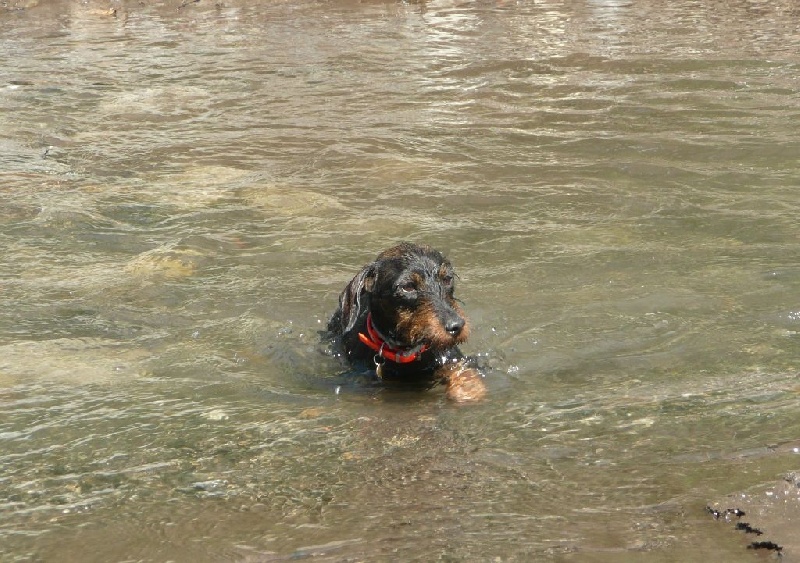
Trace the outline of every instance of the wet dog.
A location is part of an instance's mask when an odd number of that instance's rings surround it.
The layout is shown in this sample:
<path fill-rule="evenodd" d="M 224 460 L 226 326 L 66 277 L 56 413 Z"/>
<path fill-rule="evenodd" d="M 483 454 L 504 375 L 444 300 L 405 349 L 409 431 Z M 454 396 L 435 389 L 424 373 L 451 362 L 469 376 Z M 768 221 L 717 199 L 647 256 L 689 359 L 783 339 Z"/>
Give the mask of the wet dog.
<path fill-rule="evenodd" d="M 439 252 L 427 246 L 403 243 L 381 253 L 352 279 L 340 295 L 338 308 L 328 323 L 328 332 L 335 346 L 353 366 L 373 367 L 377 377 L 388 385 L 432 386 L 439 383 L 446 384 L 448 398 L 458 402 L 467 402 L 481 399 L 486 393 L 482 375 L 460 351 L 458 345 L 466 340 L 469 333 L 469 323 L 454 295 L 456 275 L 450 262 Z"/>

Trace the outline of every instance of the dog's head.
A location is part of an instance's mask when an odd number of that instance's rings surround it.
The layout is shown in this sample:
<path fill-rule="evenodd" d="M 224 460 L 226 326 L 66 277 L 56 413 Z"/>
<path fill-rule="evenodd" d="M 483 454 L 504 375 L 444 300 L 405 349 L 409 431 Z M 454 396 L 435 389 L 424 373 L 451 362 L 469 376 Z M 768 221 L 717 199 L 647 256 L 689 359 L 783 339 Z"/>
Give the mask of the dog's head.
<path fill-rule="evenodd" d="M 429 247 L 403 243 L 381 253 L 375 261 L 365 266 L 346 287 L 339 299 L 342 319 L 346 325 L 345 332 L 350 331 L 365 311 L 371 312 L 374 326 L 393 343 L 399 346 L 413 346 L 425 344 L 434 349 L 449 348 L 466 340 L 469 330 L 469 322 L 454 297 L 456 275 L 450 262 L 439 252 Z"/>

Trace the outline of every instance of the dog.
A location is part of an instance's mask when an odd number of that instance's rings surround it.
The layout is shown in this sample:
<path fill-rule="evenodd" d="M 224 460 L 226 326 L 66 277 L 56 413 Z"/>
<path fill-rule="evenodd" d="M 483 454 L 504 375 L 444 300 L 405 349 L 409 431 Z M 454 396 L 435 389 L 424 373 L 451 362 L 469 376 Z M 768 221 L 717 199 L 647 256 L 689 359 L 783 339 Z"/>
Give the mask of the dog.
<path fill-rule="evenodd" d="M 438 251 L 429 247 L 405 242 L 381 252 L 374 261 L 364 266 L 340 294 L 338 307 L 328 323 L 327 332 L 335 348 L 352 365 L 374 369 L 376 377 L 386 384 L 431 387 L 442 382 L 446 387 L 446 397 L 460 403 L 478 401 L 487 394 L 483 376 L 468 358 L 457 347 L 466 340 L 470 330 L 469 322 L 454 295 L 456 275 L 450 262 Z"/>

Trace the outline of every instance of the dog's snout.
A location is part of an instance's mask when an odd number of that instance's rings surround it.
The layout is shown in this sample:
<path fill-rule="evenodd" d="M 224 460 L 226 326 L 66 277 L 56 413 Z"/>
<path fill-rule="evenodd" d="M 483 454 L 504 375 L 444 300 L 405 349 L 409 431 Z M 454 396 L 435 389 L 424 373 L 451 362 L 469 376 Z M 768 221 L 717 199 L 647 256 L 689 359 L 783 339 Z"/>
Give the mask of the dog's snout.
<path fill-rule="evenodd" d="M 445 323 L 445 329 L 447 333 L 454 337 L 458 336 L 461 332 L 465 325 L 465 320 L 460 317 L 453 317 Z"/>

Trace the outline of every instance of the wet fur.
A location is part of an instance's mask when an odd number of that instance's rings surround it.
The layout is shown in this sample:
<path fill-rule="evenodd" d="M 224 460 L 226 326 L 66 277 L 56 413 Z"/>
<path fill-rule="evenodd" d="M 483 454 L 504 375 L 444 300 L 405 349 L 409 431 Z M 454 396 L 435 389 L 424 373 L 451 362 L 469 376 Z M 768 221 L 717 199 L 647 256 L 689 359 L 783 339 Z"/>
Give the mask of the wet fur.
<path fill-rule="evenodd" d="M 485 390 L 481 375 L 462 354 L 458 347 L 469 336 L 469 322 L 454 294 L 456 275 L 450 262 L 438 251 L 426 246 L 403 243 L 382 252 L 373 262 L 364 266 L 347 285 L 340 295 L 339 306 L 328 323 L 328 332 L 336 347 L 352 365 L 375 368 L 375 352 L 359 340 L 358 334 L 366 332 L 367 316 L 371 312 L 374 325 L 393 347 L 410 348 L 421 345 L 428 347 L 418 360 L 405 364 L 386 361 L 381 371 L 384 383 L 429 386 L 440 382 L 447 385 L 447 397 L 460 402 L 476 400 L 483 397 Z"/>

